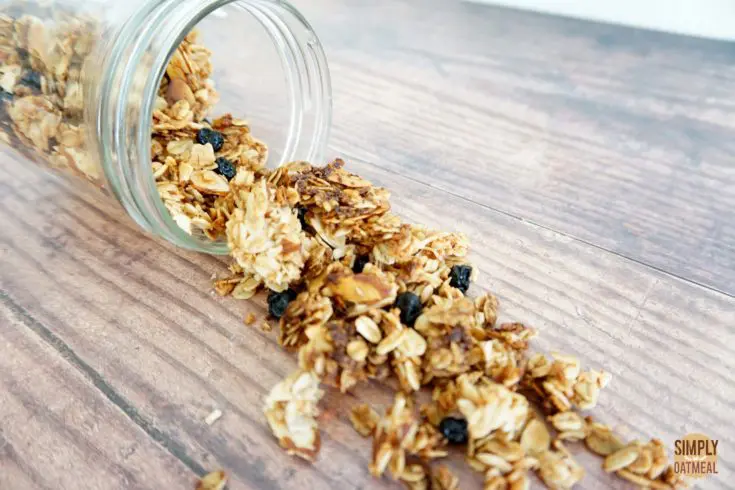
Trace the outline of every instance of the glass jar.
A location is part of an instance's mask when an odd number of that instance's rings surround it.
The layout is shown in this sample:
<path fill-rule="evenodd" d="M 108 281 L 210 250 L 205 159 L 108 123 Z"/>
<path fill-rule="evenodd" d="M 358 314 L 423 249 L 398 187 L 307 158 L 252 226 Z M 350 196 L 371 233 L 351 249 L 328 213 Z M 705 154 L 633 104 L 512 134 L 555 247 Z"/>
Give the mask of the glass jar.
<path fill-rule="evenodd" d="M 3 144 L 46 168 L 73 176 L 76 181 L 90 183 L 111 196 L 142 228 L 183 248 L 217 254 L 227 253 L 226 243 L 198 233 L 188 233 L 178 226 L 163 204 L 154 181 L 151 157 L 151 127 L 159 86 L 180 44 L 195 26 L 200 40 L 211 51 L 212 76 L 220 96 L 213 113 L 231 113 L 238 118 L 246 118 L 253 134 L 268 144 L 268 165 L 272 167 L 294 160 L 322 161 L 331 121 L 331 91 L 326 59 L 318 39 L 306 20 L 289 3 L 277 0 L 16 0 L 0 2 L 0 135 Z M 207 89 L 197 93 L 192 104 L 208 96 Z"/>

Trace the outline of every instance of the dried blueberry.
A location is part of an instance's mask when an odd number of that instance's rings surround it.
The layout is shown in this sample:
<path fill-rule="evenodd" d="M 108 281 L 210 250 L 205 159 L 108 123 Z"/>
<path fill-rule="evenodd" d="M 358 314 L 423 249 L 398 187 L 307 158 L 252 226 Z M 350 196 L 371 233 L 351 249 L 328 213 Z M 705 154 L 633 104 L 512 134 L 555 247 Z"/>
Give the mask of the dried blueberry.
<path fill-rule="evenodd" d="M 365 265 L 369 263 L 370 259 L 368 255 L 360 255 L 362 256 L 357 256 L 354 260 L 352 269 L 354 273 L 359 273 L 363 272 Z"/>
<path fill-rule="evenodd" d="M 307 208 L 303 206 L 298 206 L 297 209 L 297 215 L 299 220 L 301 224 L 302 229 L 305 230 L 308 226 L 306 219 Z"/>
<path fill-rule="evenodd" d="M 220 151 L 224 144 L 224 138 L 223 134 L 218 131 L 213 130 L 209 128 L 201 128 L 197 133 L 196 140 L 198 144 L 205 145 L 209 142 L 215 151 Z"/>
<path fill-rule="evenodd" d="M 284 314 L 289 303 L 296 298 L 296 293 L 291 289 L 287 289 L 286 291 L 280 292 L 271 292 L 267 299 L 269 314 L 276 318 L 280 318 Z"/>
<path fill-rule="evenodd" d="M 446 417 L 440 422 L 439 429 L 442 434 L 450 444 L 463 444 L 467 442 L 468 438 L 468 425 L 466 420 L 464 419 L 452 417 Z"/>
<path fill-rule="evenodd" d="M 450 286 L 454 287 L 460 290 L 464 293 L 466 293 L 470 285 L 470 278 L 472 271 L 472 267 L 468 265 L 456 265 L 451 268 L 450 275 Z"/>
<path fill-rule="evenodd" d="M 14 94 L 6 91 L 0 88 L 0 118 L 4 119 L 7 113 L 8 108 L 12 103 L 13 98 Z M 6 120 L 1 123 L 4 125 L 9 124 Z"/>
<path fill-rule="evenodd" d="M 421 313 L 422 309 L 422 305 L 420 299 L 416 294 L 409 292 L 399 294 L 394 305 L 400 309 L 400 320 L 405 324 L 412 327 L 416 320 Z"/>
<path fill-rule="evenodd" d="M 26 72 L 20 80 L 20 84 L 28 87 L 34 90 L 40 91 L 42 83 L 41 80 L 41 75 L 39 72 L 31 70 Z"/>
<path fill-rule="evenodd" d="M 6 92 L 4 89 L 0 88 L 0 102 L 7 101 L 12 101 L 14 94 L 11 92 Z"/>
<path fill-rule="evenodd" d="M 236 174 L 237 170 L 233 163 L 229 160 L 223 157 L 218 157 L 215 162 L 217 165 L 217 169 L 214 171 L 224 176 L 227 180 L 231 180 Z"/>

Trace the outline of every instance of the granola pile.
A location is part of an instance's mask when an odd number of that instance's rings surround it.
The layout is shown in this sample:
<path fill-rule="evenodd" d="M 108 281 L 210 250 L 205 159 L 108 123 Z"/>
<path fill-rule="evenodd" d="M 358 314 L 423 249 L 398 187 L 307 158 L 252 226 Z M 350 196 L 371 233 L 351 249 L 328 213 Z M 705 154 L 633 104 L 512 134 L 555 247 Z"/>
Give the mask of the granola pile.
<path fill-rule="evenodd" d="M 347 392 L 368 379 L 397 380 L 395 400 L 382 416 L 367 404 L 354 407 L 349 417 L 356 431 L 373 440 L 369 470 L 376 478 L 387 474 L 411 489 L 457 489 L 460 483 L 447 467 L 433 462 L 447 456 L 450 444 L 465 448 L 467 465 L 483 474 L 485 490 L 527 489 L 532 471 L 551 489 L 571 489 L 585 474 L 565 445 L 582 440 L 591 451 L 604 457 L 603 468 L 645 488 L 672 489 L 684 486 L 669 464 L 661 441 L 623 443 L 607 426 L 580 412 L 594 408 L 611 375 L 603 371 L 583 370 L 578 359 L 569 355 L 529 353 L 529 342 L 537 332 L 521 323 L 498 323 L 498 299 L 489 292 L 470 299 L 467 292 L 477 273 L 467 260 L 469 245 L 466 236 L 407 223 L 390 211 L 389 192 L 346 170 L 341 159 L 322 167 L 296 161 L 272 171 L 266 167 L 267 147 L 251 136 L 247 124 L 226 115 L 209 123 L 204 117 L 217 95 L 207 77 L 212 73 L 207 52 L 192 35 L 180 47 L 159 90 L 159 107 L 154 120 L 153 166 L 161 197 L 182 228 L 196 227 L 214 240 L 223 234 L 233 259 L 230 276 L 214 281 L 217 293 L 245 300 L 267 289 L 269 314 L 279 322 L 278 342 L 298 356 L 298 369 L 274 387 L 265 400 L 264 414 L 276 438 L 287 452 L 313 462 L 319 451 L 318 405 L 326 384 Z M 430 389 L 432 402 L 417 406 L 416 393 Z"/>

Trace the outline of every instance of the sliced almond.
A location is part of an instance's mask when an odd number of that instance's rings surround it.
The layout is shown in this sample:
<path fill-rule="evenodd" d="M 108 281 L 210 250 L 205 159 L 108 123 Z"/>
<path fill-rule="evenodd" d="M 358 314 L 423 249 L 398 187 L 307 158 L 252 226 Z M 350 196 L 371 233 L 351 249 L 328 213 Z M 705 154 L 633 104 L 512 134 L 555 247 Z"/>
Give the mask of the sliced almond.
<path fill-rule="evenodd" d="M 386 280 L 376 275 L 361 273 L 359 274 L 342 276 L 337 278 L 330 288 L 334 295 L 341 298 L 343 301 L 362 304 L 370 304 L 378 302 L 388 298 L 393 294 L 393 290 Z"/>
<path fill-rule="evenodd" d="M 199 191 L 206 194 L 226 195 L 230 190 L 229 182 L 222 176 L 210 170 L 206 170 L 204 171 L 196 171 L 192 173 L 190 179 L 193 186 Z"/>
<path fill-rule="evenodd" d="M 206 145 L 195 144 L 191 147 L 190 152 L 189 163 L 194 167 L 200 169 L 212 164 L 215 162 L 215 154 L 211 143 L 204 144 Z"/>
<path fill-rule="evenodd" d="M 186 81 L 180 78 L 174 78 L 170 80 L 167 90 L 166 99 L 169 104 L 173 104 L 181 100 L 185 100 L 192 106 L 196 103 L 196 99 L 192 91 L 186 82 Z"/>
<path fill-rule="evenodd" d="M 194 144 L 192 140 L 174 140 L 167 143 L 166 149 L 169 154 L 174 155 L 182 155 L 186 153 L 191 151 Z"/>
<path fill-rule="evenodd" d="M 346 187 L 355 188 L 362 188 L 371 186 L 370 182 L 367 181 L 358 176 L 345 171 L 341 169 L 337 169 L 330 174 L 327 178 L 330 182 L 338 183 Z"/>

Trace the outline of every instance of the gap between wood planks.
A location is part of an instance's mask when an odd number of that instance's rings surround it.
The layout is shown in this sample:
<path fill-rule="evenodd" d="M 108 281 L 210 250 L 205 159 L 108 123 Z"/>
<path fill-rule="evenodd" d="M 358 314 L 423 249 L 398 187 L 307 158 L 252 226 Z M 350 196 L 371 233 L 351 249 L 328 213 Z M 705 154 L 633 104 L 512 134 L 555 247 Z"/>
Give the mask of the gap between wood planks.
<path fill-rule="evenodd" d="M 188 455 L 182 445 L 167 434 L 158 429 L 138 412 L 136 408 L 107 383 L 101 375 L 80 357 L 59 337 L 47 328 L 24 308 L 13 300 L 4 290 L 0 290 L 0 301 L 10 312 L 18 317 L 20 322 L 44 341 L 62 356 L 71 365 L 96 387 L 109 401 L 120 409 L 133 423 L 139 427 L 150 437 L 162 446 L 173 456 L 199 476 L 204 476 L 208 472 L 203 466 Z"/>

